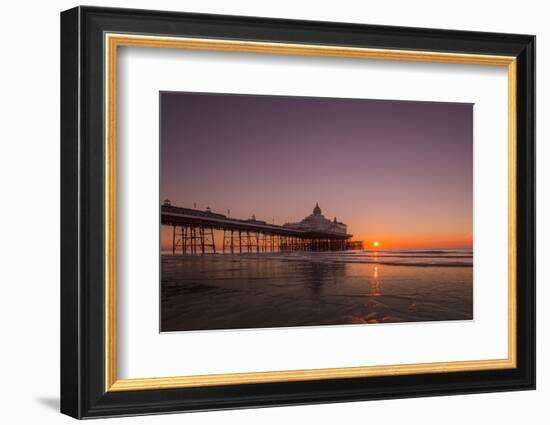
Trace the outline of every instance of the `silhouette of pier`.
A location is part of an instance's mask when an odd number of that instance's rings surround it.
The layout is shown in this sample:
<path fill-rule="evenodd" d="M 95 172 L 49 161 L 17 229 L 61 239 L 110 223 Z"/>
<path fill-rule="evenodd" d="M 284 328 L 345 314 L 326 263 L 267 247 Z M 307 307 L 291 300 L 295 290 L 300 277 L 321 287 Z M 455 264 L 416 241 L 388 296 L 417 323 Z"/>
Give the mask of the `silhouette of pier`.
<path fill-rule="evenodd" d="M 161 224 L 172 226 L 172 254 L 199 255 L 210 253 L 216 253 L 215 230 L 222 232 L 222 253 L 243 254 L 294 251 L 340 251 L 357 247 L 362 243 L 358 241 L 350 241 L 352 234 L 323 231 L 307 231 L 269 223 L 255 218 L 245 219 L 230 218 L 223 214 L 212 212 L 209 208 L 202 210 L 172 206 L 168 200 L 161 207 Z"/>

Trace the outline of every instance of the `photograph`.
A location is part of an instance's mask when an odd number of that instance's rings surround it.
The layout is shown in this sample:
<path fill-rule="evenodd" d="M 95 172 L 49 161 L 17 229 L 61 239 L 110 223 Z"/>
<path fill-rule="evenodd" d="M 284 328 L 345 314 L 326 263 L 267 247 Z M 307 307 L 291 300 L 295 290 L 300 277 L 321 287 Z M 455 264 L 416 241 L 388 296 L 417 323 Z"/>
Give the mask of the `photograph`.
<path fill-rule="evenodd" d="M 160 332 L 169 332 L 341 325 L 372 325 L 419 322 L 473 320 L 473 138 L 474 104 L 468 103 L 243 94 L 160 91 Z"/>

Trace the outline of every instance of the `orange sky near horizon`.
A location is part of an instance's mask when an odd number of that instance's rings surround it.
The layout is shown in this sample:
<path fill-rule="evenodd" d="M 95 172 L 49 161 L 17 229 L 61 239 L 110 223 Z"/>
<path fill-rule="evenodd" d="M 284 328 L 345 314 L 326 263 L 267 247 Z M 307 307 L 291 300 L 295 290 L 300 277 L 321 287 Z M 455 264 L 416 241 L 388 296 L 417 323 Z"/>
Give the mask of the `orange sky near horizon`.
<path fill-rule="evenodd" d="M 437 235 L 413 235 L 383 234 L 374 232 L 367 234 L 355 234 L 351 240 L 359 241 L 363 241 L 363 249 L 384 250 L 407 249 L 473 249 L 473 238 L 471 233 L 457 234 L 451 234 L 444 237 Z M 171 251 L 172 247 L 172 226 L 161 226 L 161 243 L 162 251 Z M 221 249 L 221 242 L 223 237 L 221 232 L 215 232 L 215 236 L 217 249 Z M 378 246 L 374 246 L 374 242 L 378 242 Z"/>
<path fill-rule="evenodd" d="M 472 249 L 473 245 L 472 237 L 457 235 L 457 237 L 444 240 L 439 238 L 418 240 L 419 239 L 386 239 L 381 237 L 374 239 L 372 237 L 368 238 L 363 238 L 359 237 L 356 239 L 364 241 L 363 249 L 377 249 L 382 250 L 386 249 L 390 250 L 395 249 L 435 249 L 439 248 L 446 249 Z M 379 241 L 379 246 L 375 248 L 374 243 L 375 241 Z"/>

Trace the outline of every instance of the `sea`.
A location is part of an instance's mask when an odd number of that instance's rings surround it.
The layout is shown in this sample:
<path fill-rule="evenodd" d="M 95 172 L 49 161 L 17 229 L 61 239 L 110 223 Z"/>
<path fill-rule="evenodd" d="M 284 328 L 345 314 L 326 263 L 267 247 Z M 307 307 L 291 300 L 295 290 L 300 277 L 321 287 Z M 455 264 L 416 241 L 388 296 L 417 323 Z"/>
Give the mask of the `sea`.
<path fill-rule="evenodd" d="M 450 250 L 429 249 L 425 250 L 372 250 L 243 254 L 238 255 L 220 254 L 197 256 L 186 256 L 163 253 L 161 261 L 161 332 L 341 325 L 369 325 L 434 321 L 473 320 L 473 250 L 454 249 Z"/>

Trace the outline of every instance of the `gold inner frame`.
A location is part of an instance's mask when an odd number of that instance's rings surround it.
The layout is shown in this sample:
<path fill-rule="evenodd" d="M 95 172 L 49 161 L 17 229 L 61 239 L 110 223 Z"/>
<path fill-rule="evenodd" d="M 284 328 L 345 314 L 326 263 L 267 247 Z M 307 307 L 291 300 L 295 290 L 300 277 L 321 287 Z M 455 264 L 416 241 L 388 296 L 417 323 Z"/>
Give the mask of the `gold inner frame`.
<path fill-rule="evenodd" d="M 515 368 L 517 363 L 516 354 L 516 246 L 516 142 L 516 57 L 504 56 L 364 48 L 263 42 L 153 36 L 105 33 L 105 55 L 105 220 L 105 391 L 120 391 L 263 383 L 380 376 L 491 370 Z M 119 46 L 241 52 L 272 54 L 316 56 L 403 61 L 502 66 L 507 67 L 508 77 L 508 357 L 504 359 L 371 366 L 239 373 L 185 376 L 118 379 L 116 369 L 117 356 L 116 293 L 116 189 L 117 57 L 117 50 Z"/>

